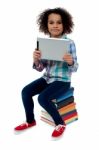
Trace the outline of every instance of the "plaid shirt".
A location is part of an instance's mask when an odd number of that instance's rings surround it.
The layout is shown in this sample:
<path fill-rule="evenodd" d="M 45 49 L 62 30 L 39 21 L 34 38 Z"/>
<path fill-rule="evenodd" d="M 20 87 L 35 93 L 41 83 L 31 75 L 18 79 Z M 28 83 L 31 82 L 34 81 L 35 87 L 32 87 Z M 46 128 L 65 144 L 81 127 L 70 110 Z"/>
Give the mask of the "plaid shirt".
<path fill-rule="evenodd" d="M 46 83 L 50 83 L 54 81 L 60 81 L 67 82 L 71 82 L 71 76 L 72 72 L 76 72 L 78 67 L 76 52 L 76 49 L 75 44 L 72 40 L 67 38 L 66 35 L 62 36 L 62 38 L 69 40 L 70 40 L 70 48 L 68 52 L 69 53 L 72 55 L 73 61 L 74 62 L 73 65 L 69 66 L 71 65 L 68 65 L 66 61 L 60 61 L 46 60 L 42 60 L 42 58 L 39 62 L 39 64 L 37 67 L 34 63 L 33 65 L 33 68 L 40 72 L 44 70 L 42 69 L 46 69 L 46 70 L 43 75 L 42 77 L 48 82 Z"/>

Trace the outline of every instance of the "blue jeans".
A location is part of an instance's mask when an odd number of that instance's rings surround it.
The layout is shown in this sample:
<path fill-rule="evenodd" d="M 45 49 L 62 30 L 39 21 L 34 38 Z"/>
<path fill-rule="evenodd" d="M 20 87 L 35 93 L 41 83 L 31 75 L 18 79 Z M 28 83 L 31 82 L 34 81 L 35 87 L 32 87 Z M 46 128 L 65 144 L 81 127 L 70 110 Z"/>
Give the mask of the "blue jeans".
<path fill-rule="evenodd" d="M 64 120 L 63 122 L 62 118 L 59 113 L 55 105 L 52 101 L 52 99 L 56 99 L 70 88 L 70 82 L 55 81 L 49 84 L 47 83 L 45 79 L 41 78 L 38 79 L 32 82 L 23 88 L 22 93 L 22 99 L 25 111 L 26 116 L 26 120 L 29 124 L 30 123 L 35 120 L 34 111 L 34 107 L 33 96 L 37 95 L 38 94 L 39 94 L 38 99 L 39 104 L 50 114 L 54 121 L 56 125 L 60 124 L 64 124 Z"/>

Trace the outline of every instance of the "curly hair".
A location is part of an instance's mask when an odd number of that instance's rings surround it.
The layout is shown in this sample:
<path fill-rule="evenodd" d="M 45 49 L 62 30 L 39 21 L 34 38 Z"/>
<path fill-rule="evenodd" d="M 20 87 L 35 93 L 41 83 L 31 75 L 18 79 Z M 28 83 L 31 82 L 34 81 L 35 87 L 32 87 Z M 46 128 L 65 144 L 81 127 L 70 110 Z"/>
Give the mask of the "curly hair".
<path fill-rule="evenodd" d="M 61 34 L 66 34 L 64 33 L 68 34 L 72 32 L 74 24 L 72 18 L 71 14 L 66 10 L 63 8 L 56 8 L 52 9 L 47 9 L 45 10 L 41 13 L 40 13 L 39 17 L 38 15 L 37 23 L 39 26 L 39 31 L 46 33 L 44 34 L 49 34 L 48 27 L 47 23 L 48 25 L 48 16 L 53 13 L 55 14 L 59 14 L 61 16 L 63 25 L 63 33 Z"/>

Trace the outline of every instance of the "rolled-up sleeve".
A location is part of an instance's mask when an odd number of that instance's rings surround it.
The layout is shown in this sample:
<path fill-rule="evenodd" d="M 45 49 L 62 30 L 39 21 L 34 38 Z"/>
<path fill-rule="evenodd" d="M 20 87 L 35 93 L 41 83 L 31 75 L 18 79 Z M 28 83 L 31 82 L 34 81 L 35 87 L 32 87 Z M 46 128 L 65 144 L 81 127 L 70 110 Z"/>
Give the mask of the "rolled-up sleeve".
<path fill-rule="evenodd" d="M 68 68 L 70 72 L 76 72 L 78 68 L 78 64 L 77 60 L 76 49 L 75 43 L 72 41 L 70 44 L 70 54 L 72 55 L 73 61 L 73 65 L 68 65 Z"/>
<path fill-rule="evenodd" d="M 35 63 L 33 63 L 33 69 L 34 69 L 40 72 L 43 71 L 43 70 L 46 66 L 46 61 L 42 60 L 40 60 L 38 64 L 39 65 L 35 65 Z"/>

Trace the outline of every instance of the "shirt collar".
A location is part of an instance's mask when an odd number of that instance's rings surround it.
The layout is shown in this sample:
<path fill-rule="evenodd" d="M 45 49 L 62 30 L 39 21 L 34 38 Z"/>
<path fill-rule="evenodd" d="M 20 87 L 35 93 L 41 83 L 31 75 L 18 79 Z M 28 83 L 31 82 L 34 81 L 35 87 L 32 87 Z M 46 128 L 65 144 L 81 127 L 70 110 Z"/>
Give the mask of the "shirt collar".
<path fill-rule="evenodd" d="M 66 39 L 67 39 L 67 35 L 65 34 L 63 35 L 59 38 Z"/>
<path fill-rule="evenodd" d="M 60 38 L 65 39 L 67 39 L 67 35 L 66 34 L 62 34 L 64 35 L 60 36 Z"/>

